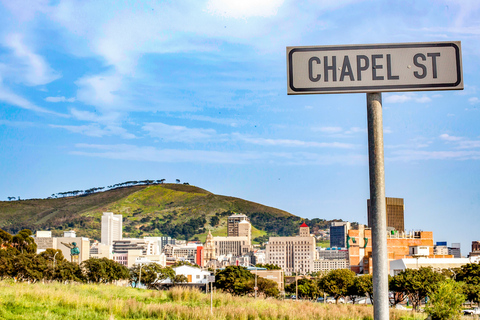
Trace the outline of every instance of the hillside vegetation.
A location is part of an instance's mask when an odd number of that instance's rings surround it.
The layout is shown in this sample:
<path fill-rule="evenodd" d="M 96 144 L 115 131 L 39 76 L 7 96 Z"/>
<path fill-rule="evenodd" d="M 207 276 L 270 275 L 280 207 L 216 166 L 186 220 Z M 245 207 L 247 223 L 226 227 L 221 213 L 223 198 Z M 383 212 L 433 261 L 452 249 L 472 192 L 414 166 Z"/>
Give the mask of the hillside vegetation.
<path fill-rule="evenodd" d="M 77 196 L 58 198 L 5 201 L 0 202 L 0 228 L 14 234 L 23 229 L 40 230 L 52 230 L 54 235 L 59 236 L 65 230 L 75 229 L 78 235 L 100 240 L 101 214 L 107 211 L 123 215 L 124 237 L 155 236 L 166 235 L 181 239 L 204 239 L 210 229 L 214 235 L 227 235 L 226 225 L 228 216 L 234 213 L 244 213 L 251 219 L 253 238 L 267 234 L 285 236 L 298 234 L 298 225 L 305 220 L 313 229 L 325 228 L 329 222 L 322 219 L 307 220 L 293 215 L 285 211 L 234 197 L 217 195 L 198 187 L 181 184 L 157 184 L 155 185 L 122 187 L 106 191 Z"/>
<path fill-rule="evenodd" d="M 268 235 L 290 236 L 298 233 L 298 227 L 302 221 L 306 221 L 313 230 L 326 228 L 329 222 L 322 219 L 304 220 L 285 211 L 237 198 L 214 194 L 198 187 L 181 184 L 157 184 L 114 188 L 107 191 L 59 198 L 0 201 L 0 228 L 13 234 L 23 229 L 38 230 L 52 230 L 54 236 L 60 236 L 64 230 L 74 229 L 78 235 L 100 240 L 101 218 L 103 212 L 109 211 L 123 216 L 123 225 L 124 237 L 157 236 L 164 235 L 182 239 L 195 239 L 204 240 L 209 229 L 215 235 L 227 235 L 227 217 L 234 213 L 245 213 L 252 222 L 252 238 Z"/>

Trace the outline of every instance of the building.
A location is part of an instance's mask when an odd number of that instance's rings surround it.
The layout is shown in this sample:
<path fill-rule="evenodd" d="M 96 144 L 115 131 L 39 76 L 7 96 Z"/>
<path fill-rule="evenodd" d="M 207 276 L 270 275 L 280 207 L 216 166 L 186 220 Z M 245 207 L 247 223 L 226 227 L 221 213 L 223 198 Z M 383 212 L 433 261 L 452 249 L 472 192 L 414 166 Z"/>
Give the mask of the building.
<path fill-rule="evenodd" d="M 404 231 L 404 198 L 392 198 L 386 197 L 386 205 L 387 223 L 387 227 L 393 228 L 398 231 Z M 370 199 L 367 200 L 368 220 L 368 225 L 371 229 L 372 225 L 370 210 Z"/>
<path fill-rule="evenodd" d="M 459 268 L 464 265 L 471 263 L 478 263 L 480 259 L 458 258 L 434 258 L 421 257 L 417 258 L 407 258 L 390 261 L 390 265 L 389 270 L 391 276 L 394 276 L 398 274 L 407 269 L 418 269 L 422 267 L 430 267 L 435 270 Z"/>
<path fill-rule="evenodd" d="M 142 239 L 129 238 L 131 239 L 114 240 L 113 243 L 113 253 L 118 254 L 125 254 L 129 251 L 134 250 L 139 250 L 141 251 L 143 255 L 145 255 L 149 254 L 148 245 L 146 241 Z M 153 251 L 155 250 L 150 250 Z"/>
<path fill-rule="evenodd" d="M 314 266 L 313 271 L 316 272 L 327 272 L 332 270 L 341 269 L 349 269 L 349 264 L 348 259 L 320 259 L 314 261 Z"/>
<path fill-rule="evenodd" d="M 348 250 L 345 248 L 322 248 L 318 247 L 316 248 L 317 252 L 317 260 L 348 260 Z"/>
<path fill-rule="evenodd" d="M 177 245 L 173 245 L 169 244 L 164 247 L 164 253 L 167 258 L 173 258 L 177 261 L 179 260 L 188 261 L 193 264 L 196 264 L 199 259 L 197 256 L 202 254 L 202 245 L 197 244 Z"/>
<path fill-rule="evenodd" d="M 266 246 L 266 263 L 276 265 L 282 268 L 287 275 L 294 273 L 300 273 L 304 274 L 312 272 L 314 269 L 313 262 L 316 256 L 315 247 L 316 249 L 316 238 L 310 235 L 309 227 L 304 222 L 300 227 L 299 236 L 295 237 L 270 237 L 269 242 Z"/>
<path fill-rule="evenodd" d="M 233 236 L 231 237 L 213 237 L 213 241 L 215 248 L 215 256 L 227 255 L 231 255 L 235 257 L 243 256 L 249 253 L 252 249 L 250 238 L 245 236 Z"/>
<path fill-rule="evenodd" d="M 434 247 L 434 255 L 446 255 L 450 254 L 447 252 L 449 251 L 447 246 L 447 242 L 445 241 L 441 241 L 443 242 L 436 242 L 435 246 Z"/>
<path fill-rule="evenodd" d="M 229 216 L 227 220 L 227 225 L 228 229 L 227 234 L 228 237 L 247 236 L 251 236 L 251 234 L 245 235 L 247 234 L 244 234 L 240 235 L 238 224 L 243 221 L 245 221 L 249 222 L 249 218 L 244 214 L 234 214 L 230 216 Z"/>
<path fill-rule="evenodd" d="M 262 270 L 259 268 L 256 269 L 255 267 L 248 267 L 247 269 L 253 274 L 257 274 L 258 277 L 261 277 L 276 282 L 279 290 L 281 292 L 285 291 L 284 290 L 284 271 L 282 270 Z"/>
<path fill-rule="evenodd" d="M 104 212 L 101 221 L 101 243 L 105 245 L 112 245 L 114 240 L 122 240 L 122 226 L 123 216 L 120 214 L 116 215 L 111 212 Z"/>
<path fill-rule="evenodd" d="M 459 243 L 453 243 L 452 242 L 451 247 L 448 248 L 448 253 L 449 255 L 453 255 L 454 258 L 462 258 L 461 253 L 461 244 Z"/>
<path fill-rule="evenodd" d="M 34 240 L 37 245 L 37 254 L 49 249 L 61 250 L 64 256 L 68 261 L 72 261 L 71 251 L 71 247 L 75 243 L 79 250 L 80 250 L 80 254 L 78 256 L 78 261 L 74 261 L 80 263 L 89 259 L 90 255 L 90 242 L 88 238 L 82 237 L 77 237 L 75 231 L 71 230 L 72 231 L 65 231 L 63 237 L 51 237 L 51 231 L 37 231 L 36 236 Z"/>
<path fill-rule="evenodd" d="M 331 223 L 330 228 L 330 247 L 339 247 L 344 248 L 348 245 L 346 245 L 347 241 L 347 235 L 348 231 L 351 227 L 350 223 L 348 222 L 339 222 L 335 221 Z"/>
<path fill-rule="evenodd" d="M 387 234 L 387 247 L 388 261 L 416 257 L 443 258 L 452 258 L 452 255 L 434 255 L 433 248 L 434 250 L 433 232 L 429 231 L 416 231 L 407 233 L 399 231 L 392 231 Z M 360 273 L 372 274 L 372 233 L 371 229 L 359 224 L 358 228 L 349 230 L 348 235 L 349 240 L 348 245 L 350 267 L 353 272 Z"/>
<path fill-rule="evenodd" d="M 480 256 L 480 241 L 472 241 L 472 250 L 469 255 L 469 257 L 473 257 Z"/>

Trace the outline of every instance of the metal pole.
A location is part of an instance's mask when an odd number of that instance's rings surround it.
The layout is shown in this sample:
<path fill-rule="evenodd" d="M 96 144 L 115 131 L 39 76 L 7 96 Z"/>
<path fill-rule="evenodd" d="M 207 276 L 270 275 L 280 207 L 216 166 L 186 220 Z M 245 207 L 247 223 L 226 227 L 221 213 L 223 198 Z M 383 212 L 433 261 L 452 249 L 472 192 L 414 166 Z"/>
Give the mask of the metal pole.
<path fill-rule="evenodd" d="M 211 282 L 211 291 L 210 289 L 211 297 L 211 314 L 213 314 L 213 282 Z"/>
<path fill-rule="evenodd" d="M 389 319 L 388 289 L 388 268 L 387 245 L 386 212 L 385 183 L 384 160 L 383 133 L 382 108 L 381 93 L 367 93 L 368 144 L 369 154 L 370 199 L 371 203 L 372 243 L 373 277 L 374 315 L 374 320 L 385 320 Z"/>
<path fill-rule="evenodd" d="M 255 265 L 255 272 L 256 270 L 255 275 L 255 300 L 257 297 L 257 290 L 258 292 L 257 283 L 257 268 Z"/>
<path fill-rule="evenodd" d="M 138 286 L 140 289 L 141 278 L 142 266 L 140 262 L 140 266 L 139 279 Z"/>

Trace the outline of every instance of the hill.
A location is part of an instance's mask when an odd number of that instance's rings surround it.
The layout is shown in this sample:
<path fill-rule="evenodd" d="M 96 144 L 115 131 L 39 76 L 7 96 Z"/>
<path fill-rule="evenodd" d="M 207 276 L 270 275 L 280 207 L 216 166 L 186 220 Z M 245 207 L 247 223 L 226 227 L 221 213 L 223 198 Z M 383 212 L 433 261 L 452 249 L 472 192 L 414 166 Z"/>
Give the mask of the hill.
<path fill-rule="evenodd" d="M 305 220 L 314 229 L 325 228 L 329 222 L 322 219 L 307 220 L 293 215 L 285 211 L 234 197 L 217 195 L 198 187 L 180 184 L 156 184 L 115 188 L 111 190 L 83 195 L 58 198 L 5 201 L 0 201 L 0 228 L 13 234 L 23 229 L 40 230 L 52 230 L 53 235 L 60 236 L 64 230 L 75 229 L 78 235 L 100 240 L 101 213 L 108 211 L 123 215 L 124 237 L 156 236 L 165 235 L 181 239 L 204 239 L 209 229 L 216 235 L 226 235 L 227 217 L 235 212 L 247 214 L 252 222 L 254 238 L 267 234 L 285 236 L 297 234 L 299 224 Z"/>

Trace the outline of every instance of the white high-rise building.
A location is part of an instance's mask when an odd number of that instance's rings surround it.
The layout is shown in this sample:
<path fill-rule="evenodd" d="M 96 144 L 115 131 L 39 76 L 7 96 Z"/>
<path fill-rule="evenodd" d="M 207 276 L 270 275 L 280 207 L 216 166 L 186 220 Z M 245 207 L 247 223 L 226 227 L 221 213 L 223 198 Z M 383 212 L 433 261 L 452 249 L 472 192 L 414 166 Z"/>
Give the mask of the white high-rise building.
<path fill-rule="evenodd" d="M 112 245 L 114 240 L 122 240 L 122 222 L 123 218 L 121 214 L 116 215 L 111 212 L 104 212 L 102 217 L 101 230 L 101 244 L 108 245 Z"/>

